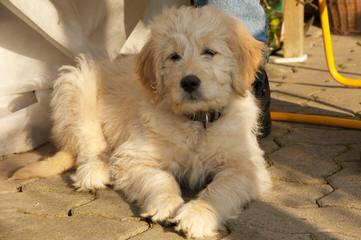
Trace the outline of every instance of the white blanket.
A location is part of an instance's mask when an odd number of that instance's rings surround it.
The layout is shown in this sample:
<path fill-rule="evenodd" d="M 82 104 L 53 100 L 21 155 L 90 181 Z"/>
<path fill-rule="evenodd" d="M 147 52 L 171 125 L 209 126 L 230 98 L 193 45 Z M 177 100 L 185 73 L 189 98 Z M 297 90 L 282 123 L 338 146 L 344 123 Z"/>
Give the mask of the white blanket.
<path fill-rule="evenodd" d="M 147 26 L 152 16 L 157 14 L 165 7 L 184 4 L 188 4 L 189 0 L 31 0 L 3 0 L 0 4 L 0 144 L 0 155 L 28 151 L 48 141 L 50 131 L 49 108 L 48 106 L 53 82 L 57 75 L 57 69 L 64 64 L 73 64 L 74 57 L 81 52 L 113 59 L 120 53 L 129 53 L 138 51 L 143 46 L 148 32 Z"/>

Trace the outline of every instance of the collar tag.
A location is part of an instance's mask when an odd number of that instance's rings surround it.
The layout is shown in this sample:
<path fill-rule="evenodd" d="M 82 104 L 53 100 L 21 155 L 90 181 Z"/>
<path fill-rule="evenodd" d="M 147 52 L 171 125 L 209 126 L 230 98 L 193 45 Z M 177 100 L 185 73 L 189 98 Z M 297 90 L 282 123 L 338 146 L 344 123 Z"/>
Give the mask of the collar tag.
<path fill-rule="evenodd" d="M 209 124 L 209 118 L 208 113 L 205 113 L 205 118 L 203 122 L 204 128 L 205 129 L 207 129 Z"/>
<path fill-rule="evenodd" d="M 216 121 L 221 117 L 222 113 L 219 111 L 212 111 L 208 112 L 202 112 L 188 113 L 184 115 L 190 120 L 193 121 L 197 121 L 202 123 L 205 130 L 209 127 L 209 124 Z"/>

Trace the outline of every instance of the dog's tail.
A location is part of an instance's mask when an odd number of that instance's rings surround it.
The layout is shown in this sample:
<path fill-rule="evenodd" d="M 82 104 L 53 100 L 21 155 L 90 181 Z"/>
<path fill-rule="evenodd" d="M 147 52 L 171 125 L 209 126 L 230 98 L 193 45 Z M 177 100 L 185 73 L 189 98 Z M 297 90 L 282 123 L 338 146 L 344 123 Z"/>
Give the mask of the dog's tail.
<path fill-rule="evenodd" d="M 75 159 L 73 155 L 68 152 L 64 151 L 59 151 L 53 156 L 37 162 L 32 163 L 16 171 L 11 178 L 15 180 L 21 180 L 39 177 L 43 178 L 52 176 L 60 174 L 67 170 L 71 169 L 75 164 Z"/>

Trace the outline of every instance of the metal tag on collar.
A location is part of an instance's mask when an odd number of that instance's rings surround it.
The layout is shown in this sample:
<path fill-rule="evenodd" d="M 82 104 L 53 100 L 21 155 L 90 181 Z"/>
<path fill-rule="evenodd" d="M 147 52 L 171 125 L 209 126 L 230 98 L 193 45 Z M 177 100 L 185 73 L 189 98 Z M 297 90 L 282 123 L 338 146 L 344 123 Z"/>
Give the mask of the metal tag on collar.
<path fill-rule="evenodd" d="M 209 118 L 208 113 L 205 113 L 205 118 L 203 122 L 204 126 L 204 129 L 207 129 L 208 127 L 209 122 Z"/>

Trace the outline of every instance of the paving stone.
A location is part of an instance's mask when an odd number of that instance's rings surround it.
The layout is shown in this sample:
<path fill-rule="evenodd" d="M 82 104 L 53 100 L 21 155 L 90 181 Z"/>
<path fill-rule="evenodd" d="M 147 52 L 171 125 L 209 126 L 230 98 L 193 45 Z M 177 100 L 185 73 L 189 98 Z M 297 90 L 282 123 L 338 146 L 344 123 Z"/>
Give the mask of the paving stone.
<path fill-rule="evenodd" d="M 327 208 L 305 209 L 294 214 L 306 219 L 309 224 L 318 230 L 313 232 L 316 237 L 316 239 L 360 239 L 361 233 L 361 211 L 354 209 L 338 207 L 329 207 Z M 327 234 L 328 235 L 332 236 L 327 238 Z"/>
<path fill-rule="evenodd" d="M 174 231 L 174 229 L 170 227 L 163 227 L 158 224 L 152 224 L 151 228 L 147 231 L 132 238 L 130 239 L 133 240 L 152 240 L 156 239 L 167 240 L 183 240 L 186 238 Z M 226 234 L 219 234 L 216 236 L 206 238 L 205 240 L 217 240 L 224 239 L 223 237 L 227 235 L 228 235 L 228 233 Z"/>
<path fill-rule="evenodd" d="M 137 217 L 137 210 L 136 206 L 128 204 L 123 198 L 121 194 L 117 192 L 110 189 L 105 190 L 98 190 L 96 196 L 95 200 L 85 205 L 77 207 L 72 209 L 72 215 L 76 216 L 80 215 L 101 216 L 114 219 L 124 219 L 133 217 Z"/>
<path fill-rule="evenodd" d="M 274 138 L 278 137 L 283 136 L 289 133 L 292 127 L 289 123 L 279 122 L 272 122 L 272 127 L 271 134 L 265 138 L 261 139 L 259 142 L 261 147 L 265 152 L 267 154 L 271 153 L 280 148 L 274 140 Z"/>
<path fill-rule="evenodd" d="M 230 222 L 230 226 L 231 232 L 237 236 L 237 239 L 253 239 L 252 237 L 242 236 L 242 229 L 252 228 L 256 231 L 255 235 L 270 232 L 282 236 L 278 239 L 287 239 L 287 234 L 296 239 L 300 237 L 307 239 L 307 233 L 317 237 L 311 239 L 338 239 L 337 236 L 346 236 L 339 239 L 350 239 L 361 236 L 361 212 L 356 210 L 344 208 L 312 208 L 300 209 L 277 206 L 265 202 L 257 201 L 250 204 L 250 208 L 244 211 L 238 219 Z M 270 235 L 270 239 L 277 239 L 277 238 Z M 299 236 L 292 236 L 295 234 Z"/>
<path fill-rule="evenodd" d="M 70 178 L 71 172 L 68 172 L 68 173 L 61 175 L 51 177 L 47 178 L 37 179 L 35 181 L 31 181 L 27 183 L 21 185 L 21 191 L 26 192 L 51 192 L 66 193 L 73 194 L 75 191 L 74 187 L 72 186 L 72 182 Z"/>
<path fill-rule="evenodd" d="M 18 188 L 23 185 L 34 181 L 37 179 L 31 179 L 29 180 L 15 180 L 17 181 L 11 180 L 0 180 L 0 194 L 13 193 L 18 192 Z"/>
<path fill-rule="evenodd" d="M 298 123 L 294 122 L 290 124 L 291 128 L 291 132 L 296 129 L 303 130 L 313 129 L 320 130 L 324 130 L 329 131 L 327 130 L 334 131 L 338 131 L 343 130 L 342 128 L 329 126 L 323 125 L 310 124 L 304 123 Z"/>
<path fill-rule="evenodd" d="M 340 107 L 331 106 L 326 102 L 318 100 L 310 100 L 304 104 L 304 109 L 303 107 L 302 112 L 303 114 L 324 115 L 338 117 L 342 117 L 352 119 L 356 119 L 356 115 L 351 111 L 349 109 L 339 108 Z"/>
<path fill-rule="evenodd" d="M 361 197 L 360 186 L 358 186 L 358 189 L 354 189 L 353 191 L 345 191 L 341 189 L 335 191 L 321 199 L 317 202 L 323 207 L 331 207 L 329 206 L 336 207 L 340 207 L 353 208 L 361 210 L 361 203 L 360 201 Z"/>
<path fill-rule="evenodd" d="M 20 212 L 28 214 L 32 214 L 46 216 L 55 216 L 64 217 L 68 216 L 69 210 L 75 207 L 80 206 L 86 204 L 90 202 L 95 198 L 92 194 L 74 192 L 73 194 L 52 192 L 19 192 L 17 193 L 10 193 L 1 195 L 0 204 L 0 213 L 9 212 Z"/>
<path fill-rule="evenodd" d="M 19 185 L 12 181 L 11 182 L 4 180 L 0 180 L 0 194 L 13 193 L 18 192 L 17 187 L 18 189 Z"/>
<path fill-rule="evenodd" d="M 131 240 L 154 240 L 158 239 L 165 240 L 184 240 L 185 238 L 180 235 L 173 230 L 173 228 L 166 228 L 161 226 L 157 224 L 153 224 L 151 228 L 145 232 L 142 233 L 131 238 Z"/>
<path fill-rule="evenodd" d="M 337 189 L 341 189 L 345 190 L 349 188 L 353 188 L 358 186 L 356 185 L 360 185 L 361 179 L 361 162 L 352 162 L 348 163 L 344 163 L 343 167 L 345 168 L 343 169 L 330 177 L 329 176 L 329 181 L 332 186 Z"/>
<path fill-rule="evenodd" d="M 317 86 L 303 84 L 295 83 L 290 83 L 277 84 L 277 85 L 272 84 L 272 97 L 274 93 L 279 93 L 284 95 L 293 96 L 297 98 L 300 98 L 300 102 L 304 102 L 304 100 L 308 100 L 313 98 L 311 97 L 315 94 L 323 91 L 324 87 L 323 87 L 316 85 Z"/>
<path fill-rule="evenodd" d="M 274 122 L 276 121 L 272 122 L 272 127 L 271 136 L 274 137 L 278 137 L 283 136 L 289 133 L 291 128 L 293 128 L 292 125 L 293 124 L 282 122 Z"/>
<path fill-rule="evenodd" d="M 274 167 L 276 166 L 272 166 L 268 168 L 268 169 L 271 174 L 273 181 L 279 181 L 292 182 L 302 184 L 310 184 L 314 185 L 325 184 L 326 182 L 325 180 L 313 177 L 308 175 L 301 172 L 295 171 L 294 169 L 285 167 L 286 166 L 280 166 Z"/>
<path fill-rule="evenodd" d="M 307 144 L 293 144 L 295 145 L 286 146 L 275 152 L 269 155 L 269 160 L 275 165 L 270 168 L 273 178 L 281 180 L 301 183 L 310 184 L 316 184 L 325 183 L 325 177 L 341 168 L 332 159 L 346 148 L 343 146 L 318 146 Z"/>
<path fill-rule="evenodd" d="M 242 212 L 238 219 L 230 221 L 229 225 L 232 235 L 238 235 L 238 239 L 253 239 L 253 236 L 249 237 L 247 235 L 249 230 L 256 238 L 254 239 L 262 239 L 261 237 L 267 236 L 267 233 L 272 233 L 277 236 L 281 236 L 281 238 L 286 239 L 294 234 L 305 234 L 310 233 L 315 231 L 312 226 L 308 224 L 306 219 L 294 215 L 285 210 L 266 202 L 258 201 L 251 203 L 249 208 Z M 242 229 L 245 230 L 242 235 Z"/>
<path fill-rule="evenodd" d="M 317 97 L 318 101 L 319 100 L 327 103 L 336 107 L 337 108 L 338 107 L 342 109 L 348 109 L 349 111 L 356 112 L 361 111 L 361 93 L 358 88 L 353 89 L 351 88 L 343 89 L 333 88 L 329 88 L 324 91 L 313 94 Z"/>
<path fill-rule="evenodd" d="M 336 190 L 323 198 L 319 200 L 320 205 L 324 207 L 331 206 L 340 206 L 361 209 L 361 162 L 357 162 L 353 163 L 345 163 L 345 168 L 339 172 L 330 177 L 329 180 L 330 183 Z"/>
<path fill-rule="evenodd" d="M 296 113 L 302 111 L 304 105 L 307 101 L 307 99 L 303 99 L 298 97 L 291 96 L 283 93 L 272 92 L 271 107 L 271 111 L 282 112 L 291 112 Z"/>
<path fill-rule="evenodd" d="M 351 145 L 350 145 L 348 150 L 345 152 L 336 157 L 335 158 L 336 161 L 340 163 L 347 162 L 361 162 L 361 144 L 353 144 Z"/>
<path fill-rule="evenodd" d="M 279 233 L 270 231 L 269 231 L 252 226 L 250 226 L 242 224 L 243 225 L 233 225 L 234 231 L 228 236 L 222 239 L 227 240 L 241 240 L 245 239 L 260 240 L 266 240 L 264 239 L 271 240 L 313 240 L 312 235 L 307 233 L 301 234 L 294 233 L 296 234 Z"/>
<path fill-rule="evenodd" d="M 265 138 L 259 141 L 261 142 L 259 143 L 262 150 L 267 154 L 271 153 L 279 149 L 278 145 L 273 141 L 273 137 L 271 136 L 269 136 Z"/>
<path fill-rule="evenodd" d="M 291 133 L 281 137 L 275 139 L 282 145 L 288 145 L 301 143 L 305 143 L 321 145 L 335 145 L 339 144 L 341 145 L 356 144 L 361 142 L 361 136 L 360 131 L 352 130 L 345 130 L 341 129 L 329 128 L 323 127 L 325 128 L 314 127 L 302 125 L 298 125 L 297 128 L 292 129 Z"/>
<path fill-rule="evenodd" d="M 310 114 L 323 115 L 339 117 L 344 117 L 354 119 L 358 119 L 359 114 L 357 115 L 355 111 L 353 111 L 349 108 L 347 108 L 328 103 L 328 102 L 322 99 L 317 99 L 313 96 L 307 95 L 302 95 L 302 93 L 297 93 L 299 97 L 296 96 L 296 94 L 291 94 L 289 90 L 284 90 L 283 93 L 277 91 L 277 89 L 273 89 L 271 109 L 273 111 L 282 111 L 295 113 Z M 296 91 L 299 87 L 295 87 Z"/>
<path fill-rule="evenodd" d="M 6 194 L 1 194 L 0 203 L 0 211 L 17 211 L 34 214 L 48 216 L 46 215 L 55 216 L 67 216 L 70 209 L 90 202 L 95 199 L 95 195 L 83 192 L 77 192 L 69 186 L 67 182 L 63 180 L 61 176 L 56 176 L 56 177 L 31 181 L 23 185 L 18 188 L 19 192 L 10 192 Z"/>
<path fill-rule="evenodd" d="M 59 240 L 78 240 L 82 239 L 93 240 L 122 240 L 128 239 L 147 230 L 148 226 L 146 223 L 137 221 L 122 221 L 95 216 L 57 217 L 47 217 L 29 214 L 24 214 L 16 212 L 0 213 L 0 239 L 5 240 Z"/>
<path fill-rule="evenodd" d="M 359 240 L 361 239 L 357 236 L 343 235 L 345 234 L 339 233 L 332 232 L 332 237 L 321 235 L 316 233 L 312 239 L 321 240 Z"/>
<path fill-rule="evenodd" d="M 317 88 L 322 89 L 332 88 L 345 89 L 345 87 L 340 84 L 332 79 L 332 77 L 329 73 L 327 66 L 323 64 L 318 66 L 314 64 L 319 56 L 324 54 L 319 52 L 314 52 L 313 55 L 310 55 L 308 62 L 304 64 L 295 64 L 288 67 L 294 70 L 294 73 L 289 75 L 286 79 L 283 79 L 288 83 L 292 84 L 297 85 L 292 88 L 296 90 L 300 86 L 305 86 Z M 316 92 L 312 92 L 313 95 Z"/>
<path fill-rule="evenodd" d="M 4 238 L 1 237 L 1 233 L 5 231 L 0 231 L 0 239 L 126 239 L 147 230 L 148 226 L 145 222 L 140 222 L 136 219 L 123 217 L 121 221 L 115 219 L 111 219 L 111 214 L 103 214 L 104 218 L 99 214 L 92 214 L 88 216 L 80 214 L 73 217 L 68 217 L 69 210 L 73 209 L 77 209 L 81 206 L 85 206 L 95 200 L 95 195 L 75 191 L 70 187 L 65 174 L 65 178 L 59 176 L 48 179 L 42 179 L 26 184 L 21 187 L 22 192 L 9 193 L 3 194 L 0 200 L 0 216 L 9 215 L 12 219 L 18 216 L 20 221 L 25 221 L 25 226 L 21 229 L 28 228 L 33 229 L 32 225 L 37 224 L 36 221 L 46 222 L 48 226 L 44 226 L 37 231 L 21 230 L 11 234 L 3 234 Z M 100 207 L 94 211 L 98 211 L 108 213 L 113 209 L 116 203 L 106 201 L 101 204 L 92 205 L 91 207 Z M 6 221 L 6 224 L 10 226 L 9 229 L 17 228 L 12 221 Z M 101 193 L 99 197 L 104 198 L 112 195 Z M 71 234 L 72 231 L 84 232 L 84 234 Z M 97 234 L 88 234 L 96 228 Z M 53 234 L 50 229 L 48 228 L 56 230 Z M 27 232 L 31 236 L 24 236 Z M 100 224 L 102 231 L 98 230 Z M 104 234 L 103 238 L 98 232 Z M 86 223 L 79 223 L 86 220 Z M 110 208 L 107 204 L 112 204 Z M 114 213 L 119 215 L 119 211 Z M 79 229 L 76 228 L 77 224 Z M 122 213 L 124 214 L 130 211 Z"/>
<path fill-rule="evenodd" d="M 271 72 L 277 72 L 281 69 L 282 74 L 270 74 L 269 77 L 270 82 L 275 85 L 272 87 L 279 86 L 284 86 L 281 84 L 293 84 L 292 89 L 296 90 L 299 86 L 316 87 L 322 89 L 326 87 L 333 88 L 338 88 L 345 89 L 345 87 L 333 80 L 325 64 L 315 65 L 319 57 L 324 55 L 322 49 L 321 51 L 315 52 L 310 55 L 306 63 L 284 64 L 268 64 L 268 69 L 272 69 Z"/>
<path fill-rule="evenodd" d="M 269 202 L 275 205 L 278 205 L 295 208 L 316 208 L 317 206 L 316 200 L 329 193 L 333 191 L 332 187 L 326 184 L 320 185 L 308 185 L 289 182 L 278 181 L 274 181 L 272 190 L 262 198 L 264 201 Z"/>

